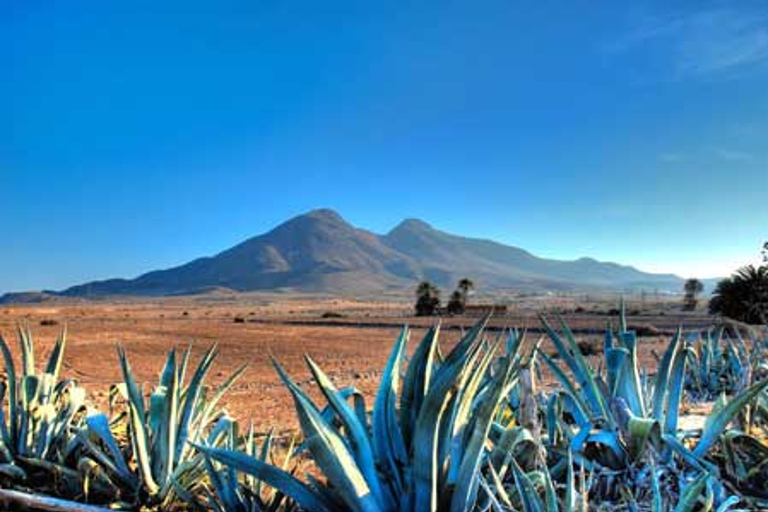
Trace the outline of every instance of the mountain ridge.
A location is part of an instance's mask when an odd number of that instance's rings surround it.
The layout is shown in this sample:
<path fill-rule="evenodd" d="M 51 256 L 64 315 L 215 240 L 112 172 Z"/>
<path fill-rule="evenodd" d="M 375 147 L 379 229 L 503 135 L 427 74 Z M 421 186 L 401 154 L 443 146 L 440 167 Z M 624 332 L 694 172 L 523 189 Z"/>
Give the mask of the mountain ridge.
<path fill-rule="evenodd" d="M 521 248 L 486 239 L 464 237 L 439 230 L 420 219 L 406 218 L 385 234 L 379 234 L 354 226 L 332 209 L 315 209 L 287 220 L 265 233 L 251 237 L 214 255 L 195 259 L 175 267 L 147 272 L 133 279 L 116 278 L 85 283 L 47 294 L 66 297 L 157 296 L 201 293 L 205 289 L 230 289 L 238 292 L 283 290 L 317 292 L 332 294 L 369 293 L 410 289 L 420 280 L 426 279 L 444 287 L 454 286 L 460 277 L 469 277 L 483 290 L 552 291 L 629 291 L 642 289 L 679 292 L 685 280 L 672 274 L 646 273 L 631 266 L 584 257 L 573 260 L 543 259 Z M 4 302 L 12 301 L 15 294 L 5 294 Z"/>

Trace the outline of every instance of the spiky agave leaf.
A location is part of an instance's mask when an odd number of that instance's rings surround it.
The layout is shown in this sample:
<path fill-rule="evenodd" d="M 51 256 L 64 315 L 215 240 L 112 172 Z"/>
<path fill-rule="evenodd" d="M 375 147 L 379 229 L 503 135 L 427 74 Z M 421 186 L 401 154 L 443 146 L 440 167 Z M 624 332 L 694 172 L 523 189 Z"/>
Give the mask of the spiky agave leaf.
<path fill-rule="evenodd" d="M 730 400 L 721 410 L 713 412 L 713 415 L 709 418 L 700 438 L 693 452 L 696 457 L 703 457 L 718 439 L 720 435 L 739 411 L 768 387 L 768 378 L 755 384 Z"/>
<path fill-rule="evenodd" d="M 418 416 L 412 446 L 413 510 L 436 512 L 439 500 L 439 485 L 443 464 L 439 457 L 439 444 L 441 440 L 441 426 L 444 422 L 444 416 L 457 392 L 457 388 L 481 355 L 479 349 L 481 342 L 480 336 L 487 321 L 487 317 L 471 328 L 453 349 L 444 360 L 434 378 Z M 451 429 L 448 424 L 445 429 Z"/>
<path fill-rule="evenodd" d="M 480 471 L 484 454 L 484 448 L 494 414 L 505 391 L 513 368 L 513 356 L 507 355 L 503 369 L 494 377 L 487 396 L 473 413 L 474 428 L 461 455 L 461 465 L 458 473 L 457 486 L 453 493 L 451 501 L 451 512 L 462 512 L 471 508 L 476 499 L 477 490 L 481 476 Z M 488 351 L 492 354 L 495 350 L 495 346 Z"/>
<path fill-rule="evenodd" d="M 406 347 L 409 336 L 409 329 L 405 326 L 401 331 L 389 357 L 382 375 L 374 406 L 372 431 L 373 437 L 373 447 L 377 465 L 388 475 L 386 480 L 390 485 L 390 491 L 396 496 L 402 496 L 405 491 L 405 485 L 401 473 L 401 468 L 407 464 L 407 453 L 397 415 L 397 400 L 399 393 L 399 385 Z"/>
<path fill-rule="evenodd" d="M 380 484 L 379 477 L 376 467 L 372 444 L 368 437 L 367 426 L 363 423 L 355 412 L 340 395 L 331 381 L 315 362 L 308 355 L 306 359 L 315 380 L 347 432 L 349 443 L 355 455 L 355 460 L 379 503 L 385 504 L 388 509 L 394 505 L 394 497 L 385 493 Z"/>
<path fill-rule="evenodd" d="M 280 490 L 297 502 L 300 506 L 308 511 L 317 512 L 337 512 L 335 503 L 326 499 L 324 495 L 316 491 L 287 472 L 241 452 L 199 445 L 194 445 L 198 450 L 210 457 L 237 470 L 253 476 Z"/>
<path fill-rule="evenodd" d="M 337 489 L 340 497 L 351 511 L 372 512 L 380 512 L 385 504 L 378 503 L 347 445 L 341 437 L 323 417 L 317 407 L 301 388 L 291 379 L 277 361 L 272 361 L 281 379 L 292 394 L 296 410 L 307 444 L 316 464 Z"/>

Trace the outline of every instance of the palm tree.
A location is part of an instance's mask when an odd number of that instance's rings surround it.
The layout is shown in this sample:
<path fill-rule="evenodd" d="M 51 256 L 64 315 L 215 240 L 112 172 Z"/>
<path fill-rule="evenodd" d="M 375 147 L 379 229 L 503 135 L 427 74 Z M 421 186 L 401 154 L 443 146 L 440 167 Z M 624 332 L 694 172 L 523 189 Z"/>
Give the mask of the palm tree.
<path fill-rule="evenodd" d="M 760 323 L 765 324 L 768 316 L 768 265 L 758 266 L 748 265 L 738 270 L 734 275 L 719 282 L 709 303 L 709 310 L 711 314 L 716 314 L 748 323 L 756 324 Z"/>
<path fill-rule="evenodd" d="M 452 293 L 449 301 L 446 307 L 447 313 L 451 315 L 458 315 L 463 314 L 465 310 L 466 300 L 464 296 L 461 291 L 457 289 Z"/>
<path fill-rule="evenodd" d="M 415 310 L 416 316 L 431 316 L 435 314 L 440 305 L 439 290 L 437 287 L 428 281 L 422 281 L 418 286 L 416 290 L 416 299 Z"/>

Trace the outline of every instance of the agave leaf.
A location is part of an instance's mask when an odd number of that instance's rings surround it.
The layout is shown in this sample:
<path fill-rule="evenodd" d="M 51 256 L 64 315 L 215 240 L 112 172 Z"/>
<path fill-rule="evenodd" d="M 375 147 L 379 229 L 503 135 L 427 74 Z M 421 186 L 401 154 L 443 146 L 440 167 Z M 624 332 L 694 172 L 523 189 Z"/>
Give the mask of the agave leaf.
<path fill-rule="evenodd" d="M 117 472 L 126 482 L 134 482 L 133 475 L 129 469 L 117 442 L 114 437 L 110 428 L 108 419 L 105 414 L 101 413 L 88 415 L 85 420 L 89 431 L 96 435 L 105 445 L 111 456 L 110 460 L 114 465 Z"/>
<path fill-rule="evenodd" d="M 273 361 L 275 367 L 280 377 L 293 396 L 296 410 L 307 443 L 314 459 L 318 466 L 338 490 L 340 495 L 350 510 L 365 512 L 379 512 L 383 509 L 377 502 L 345 442 L 323 418 L 315 405 L 297 384 L 296 385 L 279 364 Z"/>
<path fill-rule="evenodd" d="M 207 400 L 199 419 L 198 429 L 201 429 L 209 423 L 210 419 L 222 397 L 227 393 L 248 368 L 247 364 L 243 364 L 234 371 L 217 389 L 213 396 Z M 198 439 L 197 434 L 191 439 Z"/>
<path fill-rule="evenodd" d="M 465 382 L 460 380 L 457 386 L 458 390 L 448 421 L 451 426 L 451 440 L 446 442 L 445 446 L 450 448 L 449 465 L 445 485 L 452 488 L 460 478 L 460 468 L 464 458 L 464 450 L 468 447 L 464 433 L 471 419 L 475 421 L 482 417 L 473 415 L 479 408 L 478 404 L 474 403 L 479 391 L 483 394 L 480 388 L 501 340 L 497 340 L 493 346 L 484 352 L 478 365 L 468 375 L 469 379 Z M 498 401 L 498 397 L 494 406 L 494 412 Z M 510 362 L 505 362 L 506 367 Z M 480 402 L 485 404 L 485 399 Z M 487 437 L 486 433 L 483 439 Z M 506 374 L 502 377 L 506 378 Z"/>
<path fill-rule="evenodd" d="M 202 384 L 217 354 L 216 346 L 214 345 L 205 352 L 195 371 L 185 392 L 184 402 L 181 409 L 181 413 L 178 424 L 174 450 L 174 456 L 176 460 L 181 460 L 187 448 L 191 423 L 195 407 L 198 403 L 199 398 L 202 390 Z M 182 368 L 179 372 L 177 379 L 183 378 L 184 368 L 186 368 L 189 357 L 189 350 L 187 350 L 183 356 L 181 364 Z M 181 384 L 181 380 L 177 380 Z"/>
<path fill-rule="evenodd" d="M 539 354 L 553 373 L 555 377 L 565 389 L 569 396 L 571 396 L 584 416 L 591 417 L 592 415 L 591 410 L 584 398 L 582 393 L 579 392 L 571 381 L 567 376 L 551 358 L 547 354 L 539 350 Z"/>
<path fill-rule="evenodd" d="M 672 340 L 666 350 L 659 366 L 654 386 L 652 412 L 654 418 L 660 422 L 664 422 L 664 409 L 666 393 L 671 371 L 678 352 L 682 335 L 682 330 L 679 326 Z"/>
<path fill-rule="evenodd" d="M 685 486 L 681 493 L 678 503 L 673 512 L 692 512 L 698 502 L 710 476 L 708 473 L 702 473 L 692 482 Z"/>
<path fill-rule="evenodd" d="M 418 413 L 429 390 L 434 370 L 440 325 L 436 324 L 430 327 L 417 347 L 408 365 L 404 379 L 400 403 L 400 424 L 404 442 L 406 446 L 410 446 Z"/>
<path fill-rule="evenodd" d="M 389 357 L 382 375 L 373 410 L 373 448 L 377 465 L 389 476 L 388 480 L 392 486 L 392 492 L 399 497 L 404 492 L 405 484 L 402 479 L 400 468 L 407 465 L 407 452 L 397 418 L 397 401 L 400 377 L 407 341 L 409 337 L 409 331 L 406 326 L 401 331 Z"/>
<path fill-rule="evenodd" d="M 671 435 L 677 435 L 678 418 L 683 390 L 686 363 L 689 356 L 692 352 L 689 348 L 685 348 L 681 351 L 678 351 L 674 358 L 668 388 L 666 391 L 666 407 L 664 411 L 664 433 Z"/>
<path fill-rule="evenodd" d="M 512 467 L 515 484 L 522 503 L 524 512 L 544 512 L 544 506 L 538 494 L 534 485 L 529 478 L 521 469 L 517 463 L 513 460 Z"/>
<path fill-rule="evenodd" d="M 67 333 L 66 327 L 64 327 L 57 338 L 46 366 L 45 372 L 52 375 L 53 382 L 57 382 L 65 348 L 66 347 Z"/>
<path fill-rule="evenodd" d="M 149 437 L 144 423 L 145 413 L 143 396 L 136 383 L 125 352 L 122 347 L 118 345 L 117 349 L 124 380 L 128 394 L 128 403 L 130 415 L 131 439 L 137 464 L 141 478 L 149 494 L 154 495 L 160 490 L 152 474 Z"/>
<path fill-rule="evenodd" d="M 768 379 L 764 379 L 745 390 L 735 397 L 731 399 L 725 407 L 721 410 L 716 412 L 712 418 L 708 418 L 707 423 L 699 441 L 692 453 L 698 457 L 703 457 L 717 440 L 725 428 L 731 421 L 739 411 L 768 387 Z"/>
<path fill-rule="evenodd" d="M 307 356 L 306 361 L 315 379 L 323 394 L 343 424 L 348 434 L 350 444 L 355 454 L 355 459 L 368 484 L 380 503 L 388 503 L 388 508 L 394 505 L 391 496 L 386 497 L 380 485 L 379 478 L 375 465 L 373 450 L 367 435 L 366 426 L 360 423 L 358 417 L 352 409 L 340 395 L 332 382 L 313 360 Z"/>
<path fill-rule="evenodd" d="M 439 475 L 443 468 L 438 456 L 441 424 L 448 407 L 456 393 L 456 386 L 466 372 L 471 368 L 479 353 L 480 335 L 487 321 L 487 316 L 469 330 L 443 361 L 432 382 L 430 389 L 418 414 L 412 447 L 413 494 L 414 498 L 413 510 L 420 512 L 436 512 L 438 505 L 438 485 Z"/>
<path fill-rule="evenodd" d="M 486 485 L 490 495 L 494 495 L 510 510 L 514 508 L 510 498 L 502 482 L 502 479 L 492 464 L 488 464 L 488 474 L 490 475 L 493 485 L 488 484 L 484 478 L 479 478 L 478 480 L 481 485 Z"/>
<path fill-rule="evenodd" d="M 28 326 L 24 327 L 20 326 L 17 329 L 21 348 L 23 376 L 35 375 L 34 350 L 34 343 L 32 338 L 32 334 Z"/>
<path fill-rule="evenodd" d="M 317 492 L 290 474 L 280 469 L 265 463 L 257 459 L 236 451 L 196 445 L 198 450 L 221 463 L 232 467 L 239 471 L 253 476 L 291 497 L 301 508 L 314 512 L 338 512 L 334 503 L 329 501 L 321 494 Z"/>
<path fill-rule="evenodd" d="M 609 348 L 604 352 L 605 366 L 608 378 L 609 389 L 612 396 L 621 396 L 618 387 L 621 381 L 622 373 L 625 367 L 625 362 L 629 357 L 629 350 L 624 347 L 612 347 L 614 348 Z"/>
<path fill-rule="evenodd" d="M 4 439 L 6 446 L 12 446 L 14 441 L 18 436 L 18 398 L 16 386 L 17 379 L 14 362 L 9 348 L 3 337 L 0 334 L 0 350 L 3 356 L 5 371 L 7 378 L 6 380 L 8 388 L 9 421 L 10 425 L 9 431 L 6 439 Z"/>
<path fill-rule="evenodd" d="M 731 496 L 720 504 L 715 512 L 726 512 L 736 505 L 740 502 L 740 498 L 736 496 Z"/>
<path fill-rule="evenodd" d="M 492 419 L 498 406 L 512 370 L 512 358 L 508 355 L 505 359 L 505 365 L 501 372 L 494 377 L 491 390 L 486 398 L 473 414 L 474 428 L 468 440 L 462 457 L 455 488 L 451 502 L 451 512 L 461 512 L 470 509 L 476 498 L 477 493 L 478 479 L 483 477 L 480 473 L 483 451 L 490 428 Z M 495 352 L 496 346 L 489 350 L 490 355 Z"/>
<path fill-rule="evenodd" d="M 584 394 L 586 402 L 590 404 L 591 416 L 601 416 L 612 425 L 612 419 L 602 394 L 598 388 L 593 374 L 575 340 L 571 331 L 562 319 L 558 317 L 562 328 L 568 342 L 568 349 L 558 334 L 550 325 L 544 316 L 539 316 L 541 322 L 560 355 L 572 372 Z"/>

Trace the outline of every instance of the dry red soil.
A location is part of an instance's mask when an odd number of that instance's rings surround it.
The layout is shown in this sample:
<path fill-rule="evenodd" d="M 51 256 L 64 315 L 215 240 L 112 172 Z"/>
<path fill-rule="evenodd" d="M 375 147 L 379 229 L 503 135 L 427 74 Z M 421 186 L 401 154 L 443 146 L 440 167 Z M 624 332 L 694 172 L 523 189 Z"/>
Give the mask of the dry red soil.
<path fill-rule="evenodd" d="M 211 345 L 217 343 L 220 351 L 210 377 L 211 384 L 221 382 L 240 365 L 248 364 L 247 370 L 225 399 L 226 410 L 244 422 L 253 421 L 259 432 L 275 427 L 279 431 L 297 428 L 290 397 L 280 383 L 270 362 L 271 355 L 280 361 L 299 382 L 308 383 L 309 373 L 302 358 L 306 354 L 312 356 L 340 386 L 354 386 L 362 391 L 370 406 L 378 383 L 379 373 L 402 323 L 412 324 L 411 350 L 434 319 L 410 319 L 408 305 L 403 303 L 363 303 L 334 300 L 286 300 L 255 302 L 210 302 L 178 299 L 154 302 L 94 303 L 0 307 L 0 333 L 17 353 L 15 328 L 20 323 L 27 323 L 34 333 L 38 363 L 47 355 L 61 327 L 67 324 L 68 338 L 63 374 L 76 379 L 86 387 L 93 402 L 103 405 L 110 385 L 121 380 L 115 349 L 121 343 L 129 354 L 131 365 L 139 382 L 144 382 L 147 392 L 156 381 L 167 351 L 174 346 L 185 347 L 193 342 L 193 359 Z M 641 360 L 652 374 L 657 366 L 651 350 L 662 351 L 670 337 L 665 334 L 643 338 L 639 346 Z M 539 325 L 534 312 L 528 311 L 492 320 L 492 327 L 520 326 L 532 328 Z M 577 330 L 598 330 L 604 328 L 607 316 L 577 315 L 569 317 L 569 323 Z M 459 325 L 470 325 L 475 319 L 453 318 L 443 322 L 446 328 L 441 337 L 447 349 L 460 335 Z M 653 324 L 667 330 L 683 320 L 665 316 L 630 318 L 630 323 Z M 322 318 L 322 313 L 331 310 L 346 316 L 335 319 Z M 705 319 L 692 317 L 686 323 L 701 324 Z M 582 338 L 596 340 L 598 336 L 583 334 Z M 532 332 L 528 338 L 537 338 L 540 334 Z M 52 321 L 58 325 L 40 325 Z"/>

